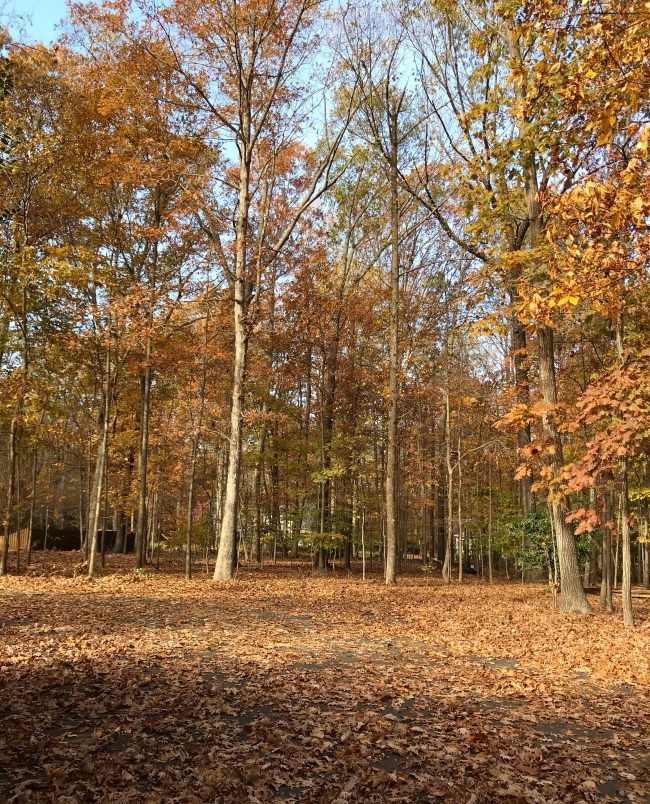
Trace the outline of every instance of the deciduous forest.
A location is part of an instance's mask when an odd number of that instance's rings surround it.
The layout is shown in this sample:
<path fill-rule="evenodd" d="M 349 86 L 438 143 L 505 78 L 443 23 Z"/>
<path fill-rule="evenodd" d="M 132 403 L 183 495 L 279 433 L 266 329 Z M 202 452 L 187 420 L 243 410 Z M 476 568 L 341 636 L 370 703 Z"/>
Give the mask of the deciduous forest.
<path fill-rule="evenodd" d="M 0 32 L 0 569 L 3 748 L 0 793 L 6 801 L 346 802 L 351 801 L 647 802 L 650 760 L 650 379 L 650 4 L 636 0 L 407 0 L 383 4 L 290 0 L 103 0 L 71 4 L 58 38 L 48 45 L 30 41 L 8 13 Z"/>

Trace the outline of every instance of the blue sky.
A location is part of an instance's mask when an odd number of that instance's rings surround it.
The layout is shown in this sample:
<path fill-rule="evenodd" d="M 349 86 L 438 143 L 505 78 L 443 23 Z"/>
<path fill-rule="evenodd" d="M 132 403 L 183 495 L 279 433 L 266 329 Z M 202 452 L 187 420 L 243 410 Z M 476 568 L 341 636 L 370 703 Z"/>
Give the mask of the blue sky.
<path fill-rule="evenodd" d="M 57 24 L 66 14 L 66 0 L 11 0 L 6 5 L 21 17 L 19 31 L 13 30 L 16 26 L 12 25 L 13 34 L 25 36 L 32 41 L 41 41 L 49 43 L 61 32 Z"/>

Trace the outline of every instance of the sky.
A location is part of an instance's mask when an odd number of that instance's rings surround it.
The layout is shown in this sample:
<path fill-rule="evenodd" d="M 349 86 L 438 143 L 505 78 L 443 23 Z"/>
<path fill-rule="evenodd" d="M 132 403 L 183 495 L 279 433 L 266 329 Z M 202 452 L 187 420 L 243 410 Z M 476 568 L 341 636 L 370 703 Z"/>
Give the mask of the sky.
<path fill-rule="evenodd" d="M 23 37 L 30 41 L 40 41 L 49 43 L 59 35 L 61 29 L 56 26 L 66 14 L 66 0 L 10 0 L 5 3 L 0 2 L 0 7 L 3 11 L 2 17 L 6 20 L 7 16 L 5 9 L 10 9 L 21 18 L 18 27 L 14 23 L 11 27 L 13 35 Z"/>

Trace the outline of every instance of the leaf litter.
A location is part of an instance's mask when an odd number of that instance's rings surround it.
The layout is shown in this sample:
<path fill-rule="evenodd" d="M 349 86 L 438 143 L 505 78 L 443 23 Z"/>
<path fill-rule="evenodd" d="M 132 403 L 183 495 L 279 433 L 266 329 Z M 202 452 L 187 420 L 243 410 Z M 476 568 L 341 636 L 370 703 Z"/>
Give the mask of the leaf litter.
<path fill-rule="evenodd" d="M 335 802 L 446 801 L 553 802 L 650 801 L 650 603 L 638 603 L 638 628 L 626 630 L 617 615 L 567 616 L 553 611 L 544 585 L 487 585 L 473 580 L 461 586 L 406 573 L 392 590 L 374 576 L 363 584 L 358 575 L 337 573 L 315 578 L 303 564 L 241 569 L 236 581 L 213 585 L 205 576 L 188 581 L 169 571 L 136 577 L 126 569 L 90 581 L 70 574 L 69 558 L 56 557 L 57 565 L 28 576 L 2 578 L 2 747 L 0 798 L 15 802 L 252 802 L 287 801 Z"/>

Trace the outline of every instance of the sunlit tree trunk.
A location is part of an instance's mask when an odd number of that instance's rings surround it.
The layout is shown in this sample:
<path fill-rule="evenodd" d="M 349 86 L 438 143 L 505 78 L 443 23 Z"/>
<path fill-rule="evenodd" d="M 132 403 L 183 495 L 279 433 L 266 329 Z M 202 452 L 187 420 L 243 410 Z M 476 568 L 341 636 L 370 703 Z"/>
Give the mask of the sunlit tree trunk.
<path fill-rule="evenodd" d="M 399 329 L 399 208 L 398 185 L 398 114 L 395 101 L 393 98 L 388 120 L 390 141 L 390 216 L 391 238 L 390 301 L 389 332 L 389 405 L 387 431 L 386 482 L 385 488 L 386 500 L 386 560 L 385 583 L 391 585 L 396 583 L 398 541 L 396 527 L 398 434 L 397 430 L 398 416 Z"/>
<path fill-rule="evenodd" d="M 529 136 L 530 122 L 526 115 L 527 103 L 527 67 L 513 23 L 508 23 L 507 36 L 511 56 L 521 75 L 515 85 L 520 106 L 519 113 L 519 128 L 523 141 L 521 149 L 521 160 L 528 221 L 528 235 L 530 248 L 533 252 L 542 244 L 543 222 L 539 193 L 536 144 Z M 592 613 L 584 591 L 573 530 L 566 520 L 568 511 L 565 501 L 551 489 L 551 509 L 555 530 L 560 571 L 561 589 L 560 609 L 565 612 Z M 542 419 L 544 435 L 552 450 L 548 458 L 553 480 L 559 477 L 563 461 L 563 447 L 561 437 L 554 418 L 557 399 L 554 336 L 552 327 L 545 322 L 537 324 L 536 331 L 538 346 L 539 370 L 539 383 L 546 409 Z"/>
<path fill-rule="evenodd" d="M 234 576 L 237 557 L 237 522 L 243 426 L 243 408 L 248 346 L 248 330 L 246 318 L 246 302 L 247 240 L 249 225 L 250 193 L 250 155 L 247 150 L 250 134 L 250 120 L 245 110 L 243 125 L 245 132 L 239 178 L 239 205 L 236 232 L 235 270 L 233 281 L 234 360 L 231 398 L 230 429 L 228 449 L 228 464 L 219 545 L 213 578 L 217 580 L 228 580 Z"/>
<path fill-rule="evenodd" d="M 566 520 L 568 509 L 565 500 L 552 490 L 551 495 L 551 509 L 556 536 L 561 588 L 560 609 L 565 612 L 584 613 L 592 613 L 584 591 L 573 530 Z M 554 355 L 554 343 L 553 330 L 544 324 L 537 328 L 539 355 L 540 389 L 547 408 L 542 417 L 544 434 L 552 449 L 548 459 L 554 480 L 559 477 L 563 461 L 563 445 L 554 417 L 557 400 Z"/>
<path fill-rule="evenodd" d="M 97 547 L 97 540 L 100 518 L 100 513 L 107 459 L 107 450 L 109 427 L 109 415 L 111 400 L 112 385 L 111 380 L 111 363 L 110 348 L 107 344 L 104 372 L 102 403 L 98 418 L 97 435 L 98 442 L 95 469 L 89 505 L 89 519 L 88 536 L 89 542 L 88 577 L 92 578 L 95 571 L 95 563 Z"/>
<path fill-rule="evenodd" d="M 193 546 L 192 537 L 196 468 L 197 457 L 203 424 L 207 377 L 207 358 L 209 323 L 209 306 L 207 298 L 209 287 L 209 283 L 206 287 L 206 303 L 203 338 L 203 349 L 201 363 L 201 377 L 199 391 L 199 409 L 193 435 L 190 460 L 187 521 L 186 562 L 185 573 L 186 579 L 190 579 L 192 574 L 192 556 Z"/>

